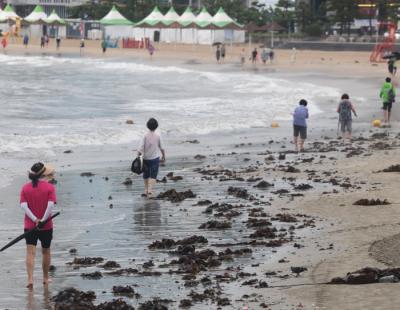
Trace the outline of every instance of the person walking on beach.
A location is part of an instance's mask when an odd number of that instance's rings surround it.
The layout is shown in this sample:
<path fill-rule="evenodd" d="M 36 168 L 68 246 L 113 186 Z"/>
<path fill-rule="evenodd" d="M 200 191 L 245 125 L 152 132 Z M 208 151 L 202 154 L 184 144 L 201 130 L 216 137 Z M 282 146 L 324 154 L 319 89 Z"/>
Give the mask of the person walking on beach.
<path fill-rule="evenodd" d="M 390 119 L 392 107 L 393 102 L 395 101 L 396 91 L 394 86 L 390 77 L 386 77 L 384 84 L 382 86 L 380 93 L 380 98 L 382 99 L 383 103 L 383 108 L 382 106 L 383 111 L 384 121 L 385 125 L 390 123 Z"/>
<path fill-rule="evenodd" d="M 251 55 L 252 63 L 255 64 L 256 64 L 257 60 L 258 53 L 257 48 L 254 48 L 253 52 L 252 50 L 252 57 Z"/>
<path fill-rule="evenodd" d="M 221 54 L 222 62 L 224 62 L 226 54 L 226 49 L 225 44 L 222 44 L 221 49 Z"/>
<path fill-rule="evenodd" d="M 40 41 L 40 47 L 43 48 L 45 47 L 45 37 L 43 36 L 41 36 Z"/>
<path fill-rule="evenodd" d="M 295 150 L 296 152 L 300 151 L 300 152 L 304 151 L 304 143 L 307 137 L 307 126 L 306 119 L 308 119 L 309 115 L 307 107 L 308 102 L 304 99 L 300 99 L 299 106 L 294 110 L 293 115 L 293 122 L 294 138 Z M 300 140 L 299 138 L 300 135 Z"/>
<path fill-rule="evenodd" d="M 46 220 L 50 217 L 56 201 L 56 194 L 54 186 L 45 180 L 46 176 L 53 174 L 54 170 L 40 162 L 33 164 L 29 172 L 29 178 L 31 182 L 25 184 L 22 188 L 20 195 L 20 207 L 25 211 L 24 228 L 25 231 L 30 230 L 40 225 L 41 222 Z M 27 247 L 26 250 L 26 264 L 28 279 L 27 288 L 33 289 L 33 277 L 35 261 L 36 248 L 38 240 L 40 240 L 42 249 L 42 258 L 43 284 L 46 285 L 49 283 L 49 271 L 51 260 L 51 255 L 50 248 L 53 235 L 53 224 L 51 220 L 38 231 L 32 233 L 25 237 Z"/>
<path fill-rule="evenodd" d="M 347 138 L 351 140 L 352 136 L 352 111 L 355 117 L 357 117 L 357 115 L 356 111 L 349 98 L 349 94 L 343 94 L 340 102 L 337 109 L 337 113 L 339 113 L 339 120 L 342 137 L 344 140 L 346 137 L 346 132 L 347 134 Z"/>
<path fill-rule="evenodd" d="M 61 42 L 61 40 L 60 36 L 57 36 L 56 41 L 56 49 L 59 50 Z"/>
<path fill-rule="evenodd" d="M 153 194 L 153 187 L 156 183 L 160 162 L 165 162 L 165 153 L 162 142 L 161 137 L 156 131 L 158 127 L 158 123 L 156 119 L 152 118 L 147 121 L 147 128 L 150 130 L 144 136 L 140 144 L 138 154 L 143 156 L 144 172 L 143 170 L 144 188 L 144 192 L 143 196 L 151 198 Z M 160 157 L 160 151 L 161 153 L 161 160 Z"/>
<path fill-rule="evenodd" d="M 48 47 L 49 43 L 50 40 L 48 35 L 47 34 L 44 36 L 45 40 L 46 47 Z"/>
<path fill-rule="evenodd" d="M 217 63 L 220 63 L 221 51 L 219 45 L 218 47 L 217 45 L 216 56 Z"/>
<path fill-rule="evenodd" d="M 395 66 L 396 60 L 396 59 L 397 58 L 393 57 L 388 60 L 388 70 L 392 77 L 396 75 L 397 71 L 397 67 Z"/>
<path fill-rule="evenodd" d="M 101 45 L 103 54 L 105 54 L 107 49 L 107 44 L 106 40 L 103 40 Z"/>
<path fill-rule="evenodd" d="M 241 50 L 240 57 L 241 66 L 244 66 L 245 62 L 246 55 L 245 50 L 244 48 Z"/>
<path fill-rule="evenodd" d="M 80 42 L 80 56 L 83 56 L 84 54 L 85 42 L 83 38 L 82 38 Z"/>
<path fill-rule="evenodd" d="M 29 41 L 29 37 L 26 33 L 23 38 L 23 44 L 25 48 L 27 48 Z"/>
<path fill-rule="evenodd" d="M 1 39 L 1 44 L 3 47 L 3 49 L 6 49 L 7 45 L 7 38 L 5 37 L 3 37 L 2 41 Z"/>
<path fill-rule="evenodd" d="M 269 55 L 269 53 L 266 48 L 263 48 L 261 55 L 261 58 L 264 65 L 265 65 L 268 59 Z"/>
<path fill-rule="evenodd" d="M 295 47 L 292 48 L 291 61 L 290 59 L 291 64 L 292 64 L 296 63 L 297 55 L 297 51 Z"/>
<path fill-rule="evenodd" d="M 272 65 L 275 55 L 273 48 L 272 47 L 269 53 L 270 62 Z"/>

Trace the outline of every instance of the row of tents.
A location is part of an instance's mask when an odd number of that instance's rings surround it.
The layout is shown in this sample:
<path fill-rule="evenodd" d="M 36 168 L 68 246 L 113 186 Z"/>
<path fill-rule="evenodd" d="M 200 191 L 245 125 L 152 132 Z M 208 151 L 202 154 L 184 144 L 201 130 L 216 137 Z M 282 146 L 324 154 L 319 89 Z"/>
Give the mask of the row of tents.
<path fill-rule="evenodd" d="M 245 39 L 245 34 L 244 27 L 235 21 L 225 13 L 224 9 L 221 7 L 213 17 L 204 7 L 197 16 L 193 12 L 189 6 L 180 17 L 172 6 L 164 16 L 156 6 L 153 10 L 147 17 L 137 23 L 134 23 L 125 18 L 114 6 L 111 10 L 100 22 L 104 27 L 105 35 L 114 38 L 121 36 L 136 37 L 134 38 L 148 37 L 155 40 L 159 36 L 159 41 L 164 42 L 175 42 L 195 44 L 209 44 L 215 42 L 229 42 L 242 43 Z"/>
<path fill-rule="evenodd" d="M 155 41 L 174 43 L 178 42 L 182 43 L 197 44 L 211 44 L 215 42 L 229 42 L 242 43 L 245 39 L 245 32 L 244 27 L 227 15 L 221 7 L 213 17 L 204 7 L 196 17 L 189 6 L 182 15 L 178 15 L 173 7 L 164 15 L 156 6 L 149 15 L 139 22 L 135 23 L 125 18 L 114 5 L 107 15 L 98 22 L 102 25 L 105 37 L 113 39 L 126 38 L 137 38 L 135 39 L 148 38 Z M 0 10 L 0 23 L 12 21 L 22 21 L 22 25 L 29 25 L 31 33 L 34 25 L 50 25 L 60 27 L 65 26 L 67 22 L 59 17 L 54 10 L 48 17 L 41 6 L 37 5 L 31 14 L 22 19 L 17 15 L 9 4 L 2 10 Z"/>
<path fill-rule="evenodd" d="M 37 5 L 33 11 L 29 15 L 22 19 L 25 23 L 32 24 L 42 24 L 57 25 L 61 26 L 66 24 L 66 22 L 58 16 L 54 9 L 48 17 L 40 5 Z M 0 8 L 0 23 L 11 21 L 15 21 L 21 18 L 17 15 L 9 4 L 7 4 L 3 11 Z"/>

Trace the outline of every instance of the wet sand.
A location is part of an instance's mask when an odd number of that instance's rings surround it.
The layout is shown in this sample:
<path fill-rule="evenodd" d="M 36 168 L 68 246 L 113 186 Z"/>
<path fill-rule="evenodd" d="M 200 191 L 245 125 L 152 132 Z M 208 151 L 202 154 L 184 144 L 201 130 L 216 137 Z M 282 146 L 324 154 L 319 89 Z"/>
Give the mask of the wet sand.
<path fill-rule="evenodd" d="M 397 284 L 375 284 L 363 286 L 314 285 L 289 288 L 272 288 L 281 285 L 324 283 L 336 277 L 366 266 L 380 267 L 389 262 L 391 252 L 383 242 L 371 248 L 373 243 L 398 233 L 397 206 L 399 199 L 397 192 L 397 173 L 373 173 L 398 162 L 398 122 L 389 129 L 372 129 L 369 122 L 379 114 L 375 87 L 380 84 L 382 68 L 368 67 L 373 73 L 361 79 L 365 69 L 352 71 L 351 77 L 344 74 L 344 67 L 333 69 L 327 77 L 324 72 L 331 67 L 323 65 L 297 71 L 293 65 L 290 77 L 294 80 L 301 78 L 317 83 L 333 85 L 344 92 L 350 88 L 353 97 L 364 95 L 368 102 L 358 102 L 360 118 L 355 121 L 355 137 L 365 137 L 347 145 L 336 139 L 336 102 L 320 106 L 323 112 L 316 120 L 310 119 L 310 138 L 307 143 L 308 152 L 301 154 L 291 154 L 290 124 L 282 121 L 280 129 L 256 128 L 215 137 L 211 136 L 189 137 L 199 139 L 199 144 L 170 141 L 167 166 L 161 169 L 160 179 L 170 171 L 184 179 L 158 184 L 157 191 L 172 189 L 179 191 L 191 189 L 197 197 L 176 203 L 141 198 L 142 184 L 140 177 L 134 177 L 128 172 L 132 150 L 130 146 L 103 154 L 104 160 L 96 156 L 102 149 L 74 149 L 72 154 L 62 154 L 63 150 L 54 150 L 57 154 L 59 206 L 63 214 L 56 220 L 53 264 L 56 268 L 49 291 L 42 290 L 38 263 L 34 292 L 25 290 L 24 247 L 21 243 L 1 254 L 0 299 L 4 308 L 46 309 L 54 306 L 49 297 L 70 286 L 84 291 L 93 290 L 96 294 L 95 304 L 116 298 L 112 292 L 113 285 L 139 285 L 135 289 L 143 298 L 123 298 L 135 306 L 157 297 L 174 300 L 167 307 L 177 309 L 181 299 L 188 299 L 191 290 L 201 293 L 210 288 L 222 295 L 194 303 L 192 309 L 214 309 L 230 300 L 224 309 L 236 309 L 247 306 L 251 309 L 340 309 L 392 309 L 398 303 Z M 183 279 L 184 274 L 170 272 L 183 266 L 168 264 L 178 257 L 165 250 L 147 248 L 152 242 L 166 238 L 176 240 L 199 234 L 209 239 L 207 244 L 195 245 L 197 250 L 211 249 L 216 252 L 249 248 L 253 252 L 242 255 L 232 255 L 233 261 L 221 259 L 221 265 L 199 272 L 192 281 L 201 281 L 196 284 Z M 1 190 L 1 240 L 18 235 L 22 216 L 17 204 L 18 190 L 25 180 L 20 176 L 8 187 Z M 147 269 L 162 275 L 145 276 L 141 274 L 112 276 L 98 264 L 87 267 L 66 265 L 77 257 L 99 257 L 119 263 L 122 268 L 136 268 L 140 272 L 145 271 L 143 264 L 151 259 L 155 266 Z M 278 231 L 275 238 L 248 237 L 258 229 L 248 226 L 249 218 L 269 220 Z M 198 201 L 206 199 L 214 203 L 244 204 L 243 207 L 203 214 L 207 206 L 197 206 Z M 393 204 L 385 206 L 354 206 L 353 202 L 361 198 L 386 198 Z M 228 221 L 233 227 L 223 230 L 198 229 L 200 225 L 212 220 Z M 265 242 L 281 238 L 289 239 L 282 246 L 274 247 L 264 245 L 218 245 L 252 241 Z M 254 199 L 242 195 L 238 198 L 229 194 L 229 187 L 245 189 Z M 288 78 L 287 69 L 278 63 L 271 74 Z M 97 271 L 104 275 L 100 280 L 83 279 L 81 274 Z M 308 268 L 298 278 L 290 269 L 295 265 Z M 281 213 L 293 215 L 293 223 L 275 219 Z M 275 185 L 262 189 L 253 187 L 262 180 Z M 132 186 L 122 184 L 128 176 L 133 180 Z M 373 133 L 386 133 L 390 136 L 374 138 Z M 227 64 L 222 70 L 234 70 L 234 64 Z M 95 173 L 90 177 L 79 176 L 83 172 Z M 203 159 L 193 159 L 196 154 L 205 155 Z M 240 278 L 240 271 L 251 274 Z M 379 251 L 389 251 L 378 258 Z M 285 158 L 279 159 L 279 153 L 285 153 Z M 71 254 L 70 249 L 77 249 L 77 254 Z M 395 107 L 394 120 L 399 114 Z M 242 213 L 234 216 L 230 211 Z"/>

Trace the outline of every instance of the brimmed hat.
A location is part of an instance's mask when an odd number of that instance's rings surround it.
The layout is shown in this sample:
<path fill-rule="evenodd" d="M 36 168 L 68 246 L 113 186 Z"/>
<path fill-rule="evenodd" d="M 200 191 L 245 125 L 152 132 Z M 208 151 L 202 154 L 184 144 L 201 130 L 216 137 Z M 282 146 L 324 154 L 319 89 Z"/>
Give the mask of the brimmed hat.
<path fill-rule="evenodd" d="M 49 176 L 54 175 L 55 171 L 55 167 L 51 164 L 44 164 L 45 170 L 42 175 L 43 176 Z"/>
<path fill-rule="evenodd" d="M 39 177 L 44 177 L 49 176 L 54 174 L 55 170 L 54 166 L 50 164 L 44 164 L 40 162 L 34 164 L 29 172 L 29 174 L 36 175 Z"/>

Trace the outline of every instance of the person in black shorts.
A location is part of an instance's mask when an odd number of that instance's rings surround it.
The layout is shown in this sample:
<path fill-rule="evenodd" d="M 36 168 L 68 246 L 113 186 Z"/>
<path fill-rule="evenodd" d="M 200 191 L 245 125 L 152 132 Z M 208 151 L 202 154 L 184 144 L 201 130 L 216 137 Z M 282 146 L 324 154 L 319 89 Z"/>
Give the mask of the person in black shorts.
<path fill-rule="evenodd" d="M 216 55 L 216 59 L 218 64 L 220 62 L 221 52 L 220 48 L 221 47 L 217 46 Z"/>
<path fill-rule="evenodd" d="M 29 172 L 29 178 L 31 182 L 26 183 L 22 188 L 20 195 L 20 206 L 24 211 L 25 215 L 24 224 L 24 231 L 26 232 L 35 228 L 41 228 L 25 236 L 26 244 L 26 265 L 28 277 L 28 281 L 27 288 L 32 289 L 34 284 L 33 279 L 35 261 L 36 247 L 39 240 L 42 248 L 43 285 L 49 284 L 49 271 L 51 259 L 51 255 L 50 248 L 53 235 L 53 224 L 51 218 L 52 210 L 56 202 L 56 198 L 55 187 L 45 179 L 47 175 L 54 173 L 54 170 L 40 162 L 33 164 Z M 41 223 L 48 220 L 46 224 Z"/>
<path fill-rule="evenodd" d="M 395 76 L 397 72 L 397 67 L 395 65 L 396 59 L 394 58 L 390 58 L 388 62 L 388 69 L 389 73 L 393 76 Z"/>
<path fill-rule="evenodd" d="M 395 101 L 396 91 L 395 86 L 394 86 L 390 77 L 387 77 L 381 89 L 380 93 L 380 97 L 382 100 L 383 105 L 382 107 L 384 116 L 384 120 L 385 125 L 389 125 L 392 107 L 393 102 Z"/>

